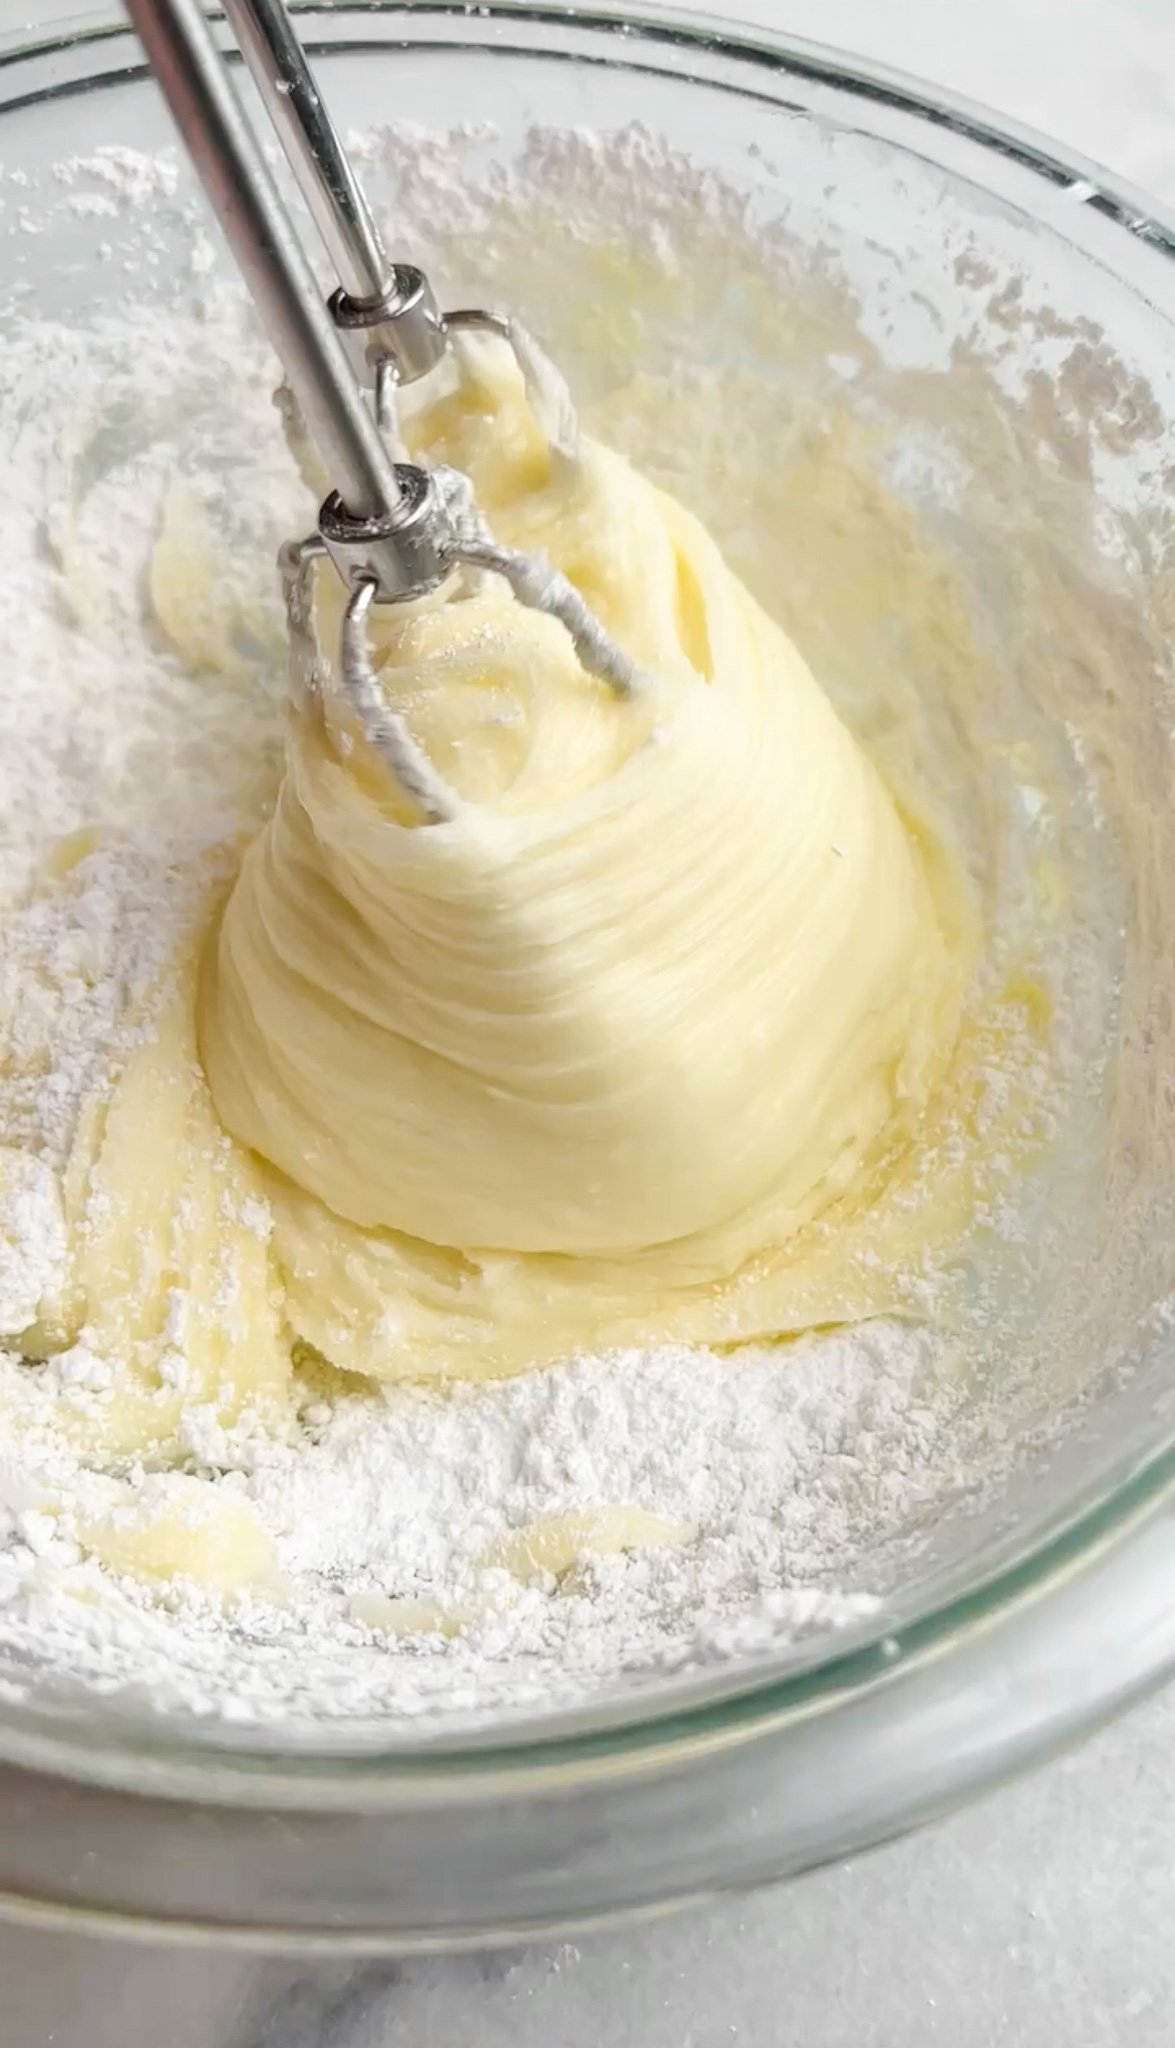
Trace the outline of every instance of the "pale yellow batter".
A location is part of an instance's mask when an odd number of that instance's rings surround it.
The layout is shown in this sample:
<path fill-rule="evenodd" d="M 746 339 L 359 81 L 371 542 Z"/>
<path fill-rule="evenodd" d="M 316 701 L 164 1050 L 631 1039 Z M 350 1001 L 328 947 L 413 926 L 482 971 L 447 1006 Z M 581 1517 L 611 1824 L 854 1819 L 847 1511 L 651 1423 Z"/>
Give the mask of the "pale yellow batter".
<path fill-rule="evenodd" d="M 417 425 L 427 452 L 469 473 L 496 534 L 518 547 L 546 550 L 653 683 L 627 702 L 582 670 L 561 625 L 521 605 L 497 577 L 408 617 L 379 613 L 380 680 L 461 800 L 455 821 L 427 827 L 356 731 L 344 699 L 331 691 L 292 719 L 286 778 L 274 819 L 250 849 L 204 963 L 199 1012 L 202 1056 L 224 1126 L 274 1167 L 275 1248 L 298 1329 L 335 1363 L 384 1376 L 515 1370 L 598 1334 L 602 1316 L 673 1321 L 686 1299 L 699 1337 L 729 1333 L 732 1303 L 697 1303 L 697 1289 L 730 1282 L 750 1257 L 776 1252 L 913 1129 L 954 1040 L 964 959 L 949 941 L 915 836 L 790 643 L 733 578 L 700 524 L 606 449 L 587 444 L 577 460 L 551 455 L 504 343 L 481 347 L 461 390 Z"/>

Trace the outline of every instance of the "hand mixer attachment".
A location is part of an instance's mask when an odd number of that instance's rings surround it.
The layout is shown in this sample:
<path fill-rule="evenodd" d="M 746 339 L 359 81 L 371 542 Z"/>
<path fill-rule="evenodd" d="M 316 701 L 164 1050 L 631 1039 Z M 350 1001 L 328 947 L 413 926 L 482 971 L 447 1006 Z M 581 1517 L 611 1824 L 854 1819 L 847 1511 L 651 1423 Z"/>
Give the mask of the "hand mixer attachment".
<path fill-rule="evenodd" d="M 312 536 L 283 548 L 281 568 L 291 633 L 295 686 L 317 688 L 317 651 L 312 622 L 310 575 L 315 559 L 328 554 L 349 590 L 340 652 L 343 683 L 366 734 L 429 820 L 451 816 L 456 801 L 381 690 L 370 660 L 366 630 L 371 606 L 420 600 L 466 569 L 505 576 L 520 601 L 549 613 L 565 625 L 583 666 L 625 697 L 640 687 L 642 676 L 567 579 L 541 559 L 495 543 L 477 512 L 468 480 L 453 472 L 395 460 L 387 444 L 394 431 L 394 391 L 436 370 L 458 330 L 494 331 L 513 346 L 528 385 L 541 371 L 525 333 L 504 315 L 477 308 L 442 314 L 425 275 L 413 265 L 390 263 L 359 182 L 321 97 L 283 0 L 224 0 L 224 9 L 340 282 L 326 303 L 247 120 L 199 0 L 126 0 L 129 14 L 284 370 L 290 399 L 332 485 Z"/>

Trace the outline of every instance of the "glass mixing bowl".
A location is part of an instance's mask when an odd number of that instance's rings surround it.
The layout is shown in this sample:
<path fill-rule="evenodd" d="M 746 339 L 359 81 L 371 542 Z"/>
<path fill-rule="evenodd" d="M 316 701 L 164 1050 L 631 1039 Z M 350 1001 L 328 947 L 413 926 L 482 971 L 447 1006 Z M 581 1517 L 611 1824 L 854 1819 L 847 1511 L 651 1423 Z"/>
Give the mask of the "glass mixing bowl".
<path fill-rule="evenodd" d="M 821 368 L 865 415 L 900 415 L 908 428 L 891 478 L 959 553 L 1007 660 L 1040 671 L 1038 698 L 1096 754 L 1097 848 L 1121 940 L 1114 1061 L 1089 1079 L 1097 1199 L 1041 1219 L 1062 1271 L 1029 1334 L 1015 1424 L 1022 1452 L 994 1494 L 979 1483 L 931 1530 L 875 1622 L 820 1645 L 615 1693 L 596 1707 L 455 1735 L 269 1736 L 164 1720 L 129 1701 L 6 1686 L 0 1696 L 0 1892 L 10 1909 L 271 1946 L 402 1949 L 471 1943 L 590 1923 L 793 1873 L 895 1835 L 1059 1746 L 1144 1693 L 1175 1667 L 1175 1452 L 1169 1303 L 1175 1298 L 1175 977 L 1166 809 L 1175 779 L 1170 726 L 1175 638 L 1175 221 L 1092 166 L 947 96 L 815 47 L 661 11 L 375 3 L 303 10 L 302 28 L 343 126 L 363 129 L 405 114 L 429 130 L 461 124 L 474 155 L 514 150 L 533 122 L 583 132 L 641 127 L 665 138 L 700 191 L 735 191 L 790 269 L 780 317 L 800 306 Z M 119 239 L 132 231 L 61 204 L 36 217 L 55 162 L 111 144 L 153 151 L 173 139 L 134 40 L 119 22 L 89 20 L 8 42 L 0 56 L 0 161 L 18 185 L 0 222 L 8 318 L 30 301 L 68 314 L 110 297 L 166 290 L 167 208 L 145 265 Z M 640 349 L 684 362 L 740 331 L 739 294 L 707 289 L 706 251 L 727 233 L 720 204 L 700 224 L 695 326 L 686 334 L 647 316 Z M 551 282 L 521 269 L 509 282 L 523 312 L 548 332 Z M 1101 634 L 1099 663 L 1083 666 L 1061 631 L 1070 604 Z M 1024 589 L 1047 587 L 1057 625 L 1042 640 Z M 987 463 L 980 509 L 960 503 L 957 477 Z M 1069 541 L 1080 532 L 1094 541 L 1079 567 Z"/>

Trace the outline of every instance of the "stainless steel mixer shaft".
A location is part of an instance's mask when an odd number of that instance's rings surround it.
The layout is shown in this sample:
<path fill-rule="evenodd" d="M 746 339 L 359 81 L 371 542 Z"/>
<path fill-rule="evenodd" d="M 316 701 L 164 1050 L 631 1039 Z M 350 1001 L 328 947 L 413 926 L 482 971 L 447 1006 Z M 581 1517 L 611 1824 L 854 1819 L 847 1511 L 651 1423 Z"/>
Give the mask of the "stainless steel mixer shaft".
<path fill-rule="evenodd" d="M 399 509 L 402 495 L 394 469 L 241 107 L 198 0 L 127 0 L 128 9 L 190 154 L 292 386 L 314 443 L 348 512 L 359 517 L 385 517 Z"/>
<path fill-rule="evenodd" d="M 392 271 L 371 212 L 308 65 L 286 7 L 276 0 L 222 0 L 222 7 L 285 150 L 344 291 L 357 300 L 381 300 L 392 285 Z"/>
<path fill-rule="evenodd" d="M 413 265 L 390 262 L 363 192 L 304 53 L 285 0 L 222 0 L 223 8 L 329 256 L 340 286 L 329 301 L 332 317 L 348 343 L 352 361 L 363 382 L 375 384 L 381 365 L 391 362 L 398 382 L 406 383 L 433 370 L 447 348 L 445 324 L 425 275 Z"/>

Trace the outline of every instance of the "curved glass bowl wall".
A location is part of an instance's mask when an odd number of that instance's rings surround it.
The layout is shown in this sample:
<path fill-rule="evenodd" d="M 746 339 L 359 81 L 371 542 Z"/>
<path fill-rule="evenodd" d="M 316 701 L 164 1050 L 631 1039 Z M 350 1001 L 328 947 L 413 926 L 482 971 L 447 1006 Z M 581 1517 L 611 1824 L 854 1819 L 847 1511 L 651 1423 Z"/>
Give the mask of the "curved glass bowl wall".
<path fill-rule="evenodd" d="M 1171 1441 L 1171 1351 L 1161 1306 L 1173 1289 L 1172 1111 L 1159 1085 L 1149 1091 L 1145 1145 L 1118 1131 L 1112 1177 L 1132 1241 L 1111 1289 L 1091 1284 L 1086 1346 L 1072 1385 L 1073 1426 L 983 1511 L 955 1518 L 873 1627 L 793 1655 L 615 1693 L 597 1706 L 458 1739 L 365 1729 L 342 1739 L 276 1739 L 158 1721 L 127 1702 L 94 1702 L 54 1690 L 0 1707 L 0 1893 L 12 1908 L 330 1948 L 442 1946 L 594 1921 L 803 1869 L 904 1829 L 1106 1717 L 1175 1667 L 1175 1449 Z M 1028 295 L 1065 322 L 1094 322 L 1103 348 L 1154 408 L 1150 474 L 1175 450 L 1175 225 L 1091 166 L 877 69 L 771 36 L 743 37 L 701 18 L 502 7 L 373 6 L 304 10 L 303 31 L 346 129 L 406 116 L 430 129 L 491 120 L 510 147 L 532 123 L 611 130 L 639 121 L 817 247 L 876 252 L 860 290 L 876 293 L 878 347 L 915 362 L 958 279 L 944 253 L 962 222 L 976 262 L 1016 268 Z M 113 144 L 153 150 L 173 139 L 132 37 L 117 23 L 87 21 L 8 43 L 0 58 L 0 160 L 40 179 L 58 159 Z M 69 315 L 104 295 L 162 288 L 112 260 L 95 264 L 93 224 L 65 213 L 38 239 L 0 229 L 15 316 L 29 287 L 39 306 Z M 1170 927 L 1142 874 L 1124 877 L 1139 1000 L 1124 1026 L 1120 1056 L 1139 1084 L 1175 1065 Z M 1133 678 L 1124 708 L 1166 788 L 1175 787 L 1160 698 L 1171 677 Z M 1138 477 L 1121 479 L 1123 520 L 1134 515 Z M 1138 602 L 1161 605 L 1161 562 Z M 542 327 L 542 278 L 525 311 Z"/>

